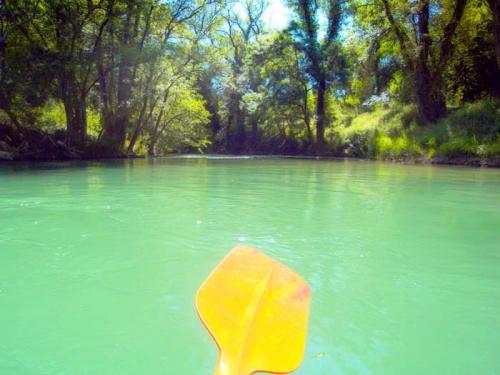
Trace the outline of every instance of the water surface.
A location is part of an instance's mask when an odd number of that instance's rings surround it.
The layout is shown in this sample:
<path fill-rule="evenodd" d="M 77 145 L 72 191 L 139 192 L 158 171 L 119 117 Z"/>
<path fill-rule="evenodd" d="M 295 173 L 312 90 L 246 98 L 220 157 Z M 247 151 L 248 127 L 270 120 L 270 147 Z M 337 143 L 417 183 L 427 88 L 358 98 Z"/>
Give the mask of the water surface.
<path fill-rule="evenodd" d="M 395 165 L 371 162 L 264 159 L 158 159 L 125 161 L 78 163 L 13 164 L 0 166 L 0 374 L 211 374 L 216 358 L 215 347 L 197 319 L 193 304 L 196 289 L 219 260 L 237 243 L 259 247 L 299 272 L 309 281 L 313 294 L 308 343 L 304 362 L 297 374 L 323 375 L 340 374 L 500 374 L 500 170 Z"/>

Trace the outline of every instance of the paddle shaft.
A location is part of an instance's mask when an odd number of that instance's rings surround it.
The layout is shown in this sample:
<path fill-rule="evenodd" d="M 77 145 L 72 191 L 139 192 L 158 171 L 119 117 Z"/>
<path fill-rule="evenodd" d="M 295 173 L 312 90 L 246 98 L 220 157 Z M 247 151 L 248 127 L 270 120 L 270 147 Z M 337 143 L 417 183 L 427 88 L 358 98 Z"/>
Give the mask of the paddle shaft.
<path fill-rule="evenodd" d="M 214 375 L 251 375 L 251 373 L 246 371 L 243 371 L 235 366 L 234 363 L 226 361 L 222 358 L 221 357 L 218 361 L 217 366 L 215 370 Z"/>

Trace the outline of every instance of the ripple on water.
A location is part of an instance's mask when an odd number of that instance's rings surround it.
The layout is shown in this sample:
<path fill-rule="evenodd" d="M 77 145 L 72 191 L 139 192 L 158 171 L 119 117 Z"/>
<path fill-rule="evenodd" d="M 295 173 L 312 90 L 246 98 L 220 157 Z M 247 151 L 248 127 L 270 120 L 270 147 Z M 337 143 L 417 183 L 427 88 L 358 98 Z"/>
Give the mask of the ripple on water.
<path fill-rule="evenodd" d="M 195 291 L 216 264 L 238 243 L 257 247 L 298 271 L 311 284 L 312 303 L 307 350 L 304 363 L 298 374 L 329 375 L 333 373 L 373 374 L 428 373 L 490 373 L 498 368 L 500 317 L 500 255 L 499 251 L 500 170 L 405 166 L 369 162 L 259 159 L 166 159 L 51 165 L 0 168 L 0 330 L 0 374 L 45 373 L 86 373 L 157 374 L 169 369 L 183 375 L 211 373 L 216 357 L 215 347 L 197 319 L 193 306 Z"/>

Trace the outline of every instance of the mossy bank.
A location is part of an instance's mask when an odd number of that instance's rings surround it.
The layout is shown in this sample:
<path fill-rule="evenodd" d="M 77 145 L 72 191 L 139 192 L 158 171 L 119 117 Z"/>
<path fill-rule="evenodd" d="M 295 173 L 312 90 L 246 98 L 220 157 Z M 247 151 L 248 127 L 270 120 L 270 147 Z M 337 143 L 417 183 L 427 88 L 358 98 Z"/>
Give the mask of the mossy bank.
<path fill-rule="evenodd" d="M 336 154 L 349 157 L 368 158 L 403 162 L 453 164 L 477 166 L 489 166 L 500 167 L 500 100 L 486 99 L 473 103 L 465 104 L 462 108 L 450 111 L 449 115 L 432 125 L 423 125 L 419 123 L 414 106 L 410 105 L 398 105 L 375 108 L 371 111 L 357 115 L 340 119 L 342 125 L 330 132 L 329 137 Z"/>

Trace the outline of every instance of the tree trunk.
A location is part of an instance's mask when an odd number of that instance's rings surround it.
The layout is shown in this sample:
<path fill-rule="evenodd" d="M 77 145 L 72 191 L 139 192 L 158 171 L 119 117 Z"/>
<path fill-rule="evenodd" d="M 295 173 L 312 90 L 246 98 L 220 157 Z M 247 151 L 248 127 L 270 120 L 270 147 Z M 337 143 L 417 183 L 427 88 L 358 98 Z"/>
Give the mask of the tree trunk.
<path fill-rule="evenodd" d="M 419 46 L 417 61 L 414 75 L 415 91 L 417 99 L 417 106 L 421 117 L 427 123 L 433 123 L 446 114 L 446 104 L 444 96 L 442 92 L 442 85 L 441 68 L 435 69 L 435 74 L 431 74 L 428 60 L 430 51 L 431 41 L 429 30 L 429 0 L 423 0 L 420 5 L 418 16 L 418 48 Z"/>
<path fill-rule="evenodd" d="M 497 65 L 500 72 L 500 0 L 488 0 L 489 5 L 492 12 L 493 18 L 493 31 L 495 38 L 495 45 L 496 57 Z"/>
<path fill-rule="evenodd" d="M 151 66 L 148 76 L 146 78 L 144 94 L 143 101 L 138 120 L 137 120 L 133 135 L 132 136 L 127 150 L 127 154 L 133 154 L 133 149 L 140 133 L 142 129 L 144 115 L 146 111 L 148 101 L 150 93 L 150 87 L 154 72 L 153 66 Z"/>
<path fill-rule="evenodd" d="M 446 103 L 445 98 L 442 92 L 441 82 L 441 78 L 436 76 L 432 77 L 426 65 L 418 63 L 416 67 L 415 75 L 414 79 L 415 91 L 417 102 L 417 108 L 420 116 L 425 123 L 434 123 L 446 114 Z"/>
<path fill-rule="evenodd" d="M 233 93 L 233 102 L 232 106 L 234 112 L 232 118 L 234 122 L 234 128 L 235 130 L 233 138 L 233 151 L 237 153 L 242 152 L 244 144 L 246 139 L 245 124 L 245 116 L 243 111 L 241 108 L 242 95 L 238 92 Z"/>
<path fill-rule="evenodd" d="M 148 96 L 146 93 L 143 100 L 143 104 L 140 111 L 139 117 L 137 120 L 134 132 L 130 140 L 127 151 L 127 154 L 133 154 L 133 150 L 136 142 L 141 131 L 142 127 L 143 120 L 144 114 L 146 110 Z"/>
<path fill-rule="evenodd" d="M 150 156 L 154 156 L 155 152 L 155 145 L 158 137 L 160 124 L 163 117 L 164 112 L 164 108 L 162 108 L 156 120 L 155 125 L 152 132 L 151 133 L 148 145 L 148 155 Z M 165 103 L 167 96 L 168 98 L 168 92 L 167 92 L 164 97 L 164 101 Z"/>
<path fill-rule="evenodd" d="M 24 131 L 24 129 L 17 117 L 12 111 L 10 107 L 10 104 L 0 90 L 0 109 L 4 110 L 7 115 L 14 126 L 18 132 L 22 135 L 23 135 Z"/>
<path fill-rule="evenodd" d="M 155 154 L 155 146 L 157 141 L 159 130 L 160 123 L 163 116 L 164 110 L 163 108 L 162 108 L 157 119 L 156 120 L 155 125 L 152 132 L 151 133 L 150 138 L 148 144 L 148 155 L 150 156 L 154 156 Z"/>
<path fill-rule="evenodd" d="M 99 85 L 98 85 L 101 102 L 101 124 L 103 131 L 110 122 L 110 107 L 111 93 L 107 83 L 103 57 L 102 44 L 100 40 L 96 46 L 96 62 L 98 81 Z"/>
<path fill-rule="evenodd" d="M 66 71 L 61 73 L 60 78 L 61 97 L 65 108 L 67 132 L 67 145 L 74 147 L 83 147 L 85 143 L 87 127 L 86 108 L 86 96 L 84 92 L 80 93 L 77 86 L 75 75 L 73 71 Z"/>
<path fill-rule="evenodd" d="M 159 114 L 155 122 L 155 125 L 153 129 L 150 134 L 150 139 L 148 145 L 148 155 L 153 156 L 155 153 L 155 145 L 157 138 L 158 134 L 158 130 L 164 114 L 165 110 L 165 105 L 169 96 L 170 89 L 171 85 L 164 90 L 164 92 L 161 105 L 161 109 Z"/>
<path fill-rule="evenodd" d="M 253 151 L 257 148 L 259 141 L 258 121 L 258 117 L 256 113 L 253 113 L 250 117 L 251 128 L 250 143 L 250 147 Z"/>
<path fill-rule="evenodd" d="M 309 142 L 309 146 L 313 145 L 314 141 L 313 140 L 313 136 L 311 127 L 310 122 L 310 114 L 308 106 L 308 91 L 306 86 L 305 89 L 303 108 L 303 112 L 304 122 L 306 126 L 308 142 Z"/>
<path fill-rule="evenodd" d="M 431 70 L 429 59 L 431 40 L 429 29 L 429 17 L 430 7 L 429 0 L 421 0 L 418 4 L 418 32 L 415 28 L 413 37 L 416 41 L 418 52 L 416 60 L 412 56 L 412 43 L 404 29 L 393 15 L 390 4 L 388 0 L 382 0 L 385 13 L 393 31 L 398 39 L 400 50 L 407 69 L 413 74 L 414 87 L 418 111 L 423 121 L 427 123 L 433 123 L 446 114 L 446 101 L 443 92 L 443 80 L 442 73 L 449 58 L 453 51 L 453 38 L 466 6 L 468 0 L 456 0 L 451 18 L 444 28 L 439 50 L 439 56 L 435 59 L 435 63 Z"/>
<path fill-rule="evenodd" d="M 155 134 L 150 140 L 148 144 L 148 156 L 154 156 L 155 154 L 155 149 L 157 138 L 157 137 Z"/>
<path fill-rule="evenodd" d="M 116 155 L 122 154 L 125 141 L 129 118 L 132 83 L 132 68 L 130 62 L 130 56 L 126 53 L 121 53 L 118 74 L 118 83 L 116 108 L 109 117 L 104 130 L 103 141 L 112 153 Z M 128 5 L 125 23 L 121 40 L 121 47 L 126 48 L 130 45 L 131 33 L 131 20 L 134 10 L 134 5 L 132 1 Z"/>
<path fill-rule="evenodd" d="M 148 145 L 148 155 L 153 156 L 156 154 L 156 149 L 155 151 L 157 141 L 158 141 L 160 136 L 165 130 L 169 124 L 170 121 L 167 119 L 161 128 L 160 130 L 159 127 L 159 121 L 157 121 L 154 134 L 152 136 Z"/>
<path fill-rule="evenodd" d="M 326 80 L 322 77 L 317 83 L 317 91 L 316 114 L 316 152 L 321 154 L 324 150 L 324 138 L 325 116 L 325 108 Z"/>

